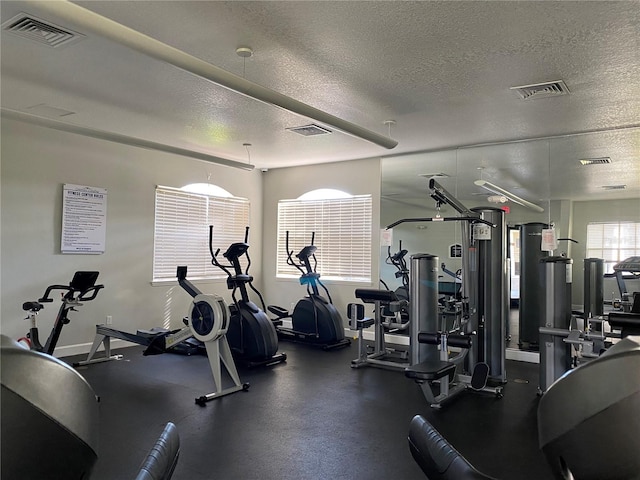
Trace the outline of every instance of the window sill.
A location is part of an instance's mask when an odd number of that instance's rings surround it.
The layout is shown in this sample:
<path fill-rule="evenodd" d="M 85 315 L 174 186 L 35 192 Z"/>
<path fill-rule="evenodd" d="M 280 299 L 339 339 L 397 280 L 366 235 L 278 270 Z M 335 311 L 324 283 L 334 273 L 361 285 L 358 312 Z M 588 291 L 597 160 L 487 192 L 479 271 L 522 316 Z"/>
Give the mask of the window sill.
<path fill-rule="evenodd" d="M 186 278 L 190 281 L 197 284 L 212 284 L 221 283 L 226 281 L 226 277 L 222 278 L 209 279 L 199 278 Z M 154 280 L 150 282 L 151 286 L 156 287 L 163 287 L 178 286 L 179 284 L 177 280 L 172 279 L 170 280 Z"/>

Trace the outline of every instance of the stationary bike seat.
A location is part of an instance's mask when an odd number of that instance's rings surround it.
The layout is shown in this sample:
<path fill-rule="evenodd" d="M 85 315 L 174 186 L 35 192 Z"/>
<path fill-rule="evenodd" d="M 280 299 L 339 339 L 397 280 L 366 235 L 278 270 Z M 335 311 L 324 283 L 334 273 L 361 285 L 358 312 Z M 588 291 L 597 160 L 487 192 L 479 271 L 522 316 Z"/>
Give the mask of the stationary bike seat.
<path fill-rule="evenodd" d="M 40 303 L 35 301 L 31 301 L 29 302 L 25 302 L 22 307 L 24 311 L 32 311 L 37 312 L 43 308 L 43 305 Z"/>

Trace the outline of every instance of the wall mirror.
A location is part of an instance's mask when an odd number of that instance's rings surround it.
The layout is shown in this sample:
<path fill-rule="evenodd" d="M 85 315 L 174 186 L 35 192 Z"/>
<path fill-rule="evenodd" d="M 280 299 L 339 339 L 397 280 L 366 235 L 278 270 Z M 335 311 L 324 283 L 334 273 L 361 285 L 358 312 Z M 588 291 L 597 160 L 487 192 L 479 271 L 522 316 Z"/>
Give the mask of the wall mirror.
<path fill-rule="evenodd" d="M 428 181 L 431 176 L 437 176 L 438 182 L 468 207 L 485 206 L 507 207 L 506 222 L 511 227 L 530 222 L 553 222 L 561 236 L 583 236 L 582 232 L 573 231 L 573 205 L 577 202 L 598 202 L 599 210 L 608 210 L 613 219 L 620 204 L 617 200 L 640 199 L 640 160 L 638 156 L 640 128 L 625 129 L 526 141 L 459 148 L 391 157 L 382 159 L 381 228 L 401 218 L 432 217 L 436 215 L 435 201 L 429 197 Z M 457 222 L 402 224 L 393 228 L 391 247 L 382 246 L 380 254 L 380 278 L 393 290 L 402 284 L 395 274 L 396 268 L 387 261 L 388 252 L 397 253 L 400 245 L 408 251 L 407 259 L 413 253 L 428 253 L 436 255 L 453 273 L 461 267 L 460 259 L 451 256 L 451 247 L 460 243 L 460 228 Z M 513 338 L 508 348 L 517 348 L 517 304 L 518 294 L 517 229 L 509 230 L 511 249 L 510 269 L 511 285 L 510 292 L 514 306 L 510 330 Z M 479 180 L 501 188 L 541 208 L 543 211 L 516 203 L 478 185 Z M 440 212 L 442 216 L 456 216 L 456 211 L 445 205 Z M 571 245 L 568 241 L 557 253 L 571 255 Z M 590 165 L 584 165 L 586 159 L 601 159 Z M 574 248 L 575 253 L 584 257 L 583 248 Z M 582 262 L 583 258 L 574 258 L 574 263 Z M 574 295 L 576 303 L 582 298 Z"/>

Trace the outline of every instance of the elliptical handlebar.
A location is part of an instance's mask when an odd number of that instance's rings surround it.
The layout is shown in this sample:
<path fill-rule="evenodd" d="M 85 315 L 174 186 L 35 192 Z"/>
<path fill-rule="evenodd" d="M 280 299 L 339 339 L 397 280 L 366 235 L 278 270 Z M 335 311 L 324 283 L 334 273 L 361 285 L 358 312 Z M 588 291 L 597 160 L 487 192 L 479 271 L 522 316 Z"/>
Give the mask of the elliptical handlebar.
<path fill-rule="evenodd" d="M 222 264 L 218 261 L 217 256 L 220 251 L 219 247 L 214 253 L 213 246 L 213 225 L 209 225 L 209 250 L 212 258 L 211 263 L 225 272 L 230 278 L 234 275 L 227 269 L 231 266 L 226 266 Z"/>
<path fill-rule="evenodd" d="M 408 287 L 409 280 L 408 277 L 409 272 L 405 258 L 408 253 L 408 250 L 402 248 L 402 240 L 399 243 L 399 251 L 394 254 L 391 254 L 391 246 L 388 246 L 388 255 L 385 263 L 389 265 L 393 265 L 397 270 L 394 277 L 402 279 L 402 283 L 404 287 Z"/>
<path fill-rule="evenodd" d="M 287 254 L 287 264 L 293 266 L 298 269 L 301 273 L 301 274 L 305 274 L 305 273 L 301 266 L 293 260 L 293 250 L 289 250 L 289 232 L 288 230 L 286 231 L 285 246 Z"/>
<path fill-rule="evenodd" d="M 315 255 L 317 248 L 314 244 L 315 240 L 315 232 L 312 232 L 311 242 L 310 245 L 304 246 L 299 253 L 294 256 L 298 259 L 297 263 L 293 258 L 293 250 L 289 250 L 289 231 L 286 231 L 286 240 L 287 264 L 295 267 L 300 271 L 302 275 L 308 275 L 317 271 L 317 259 Z M 311 264 L 310 259 L 313 259 L 313 267 Z"/>

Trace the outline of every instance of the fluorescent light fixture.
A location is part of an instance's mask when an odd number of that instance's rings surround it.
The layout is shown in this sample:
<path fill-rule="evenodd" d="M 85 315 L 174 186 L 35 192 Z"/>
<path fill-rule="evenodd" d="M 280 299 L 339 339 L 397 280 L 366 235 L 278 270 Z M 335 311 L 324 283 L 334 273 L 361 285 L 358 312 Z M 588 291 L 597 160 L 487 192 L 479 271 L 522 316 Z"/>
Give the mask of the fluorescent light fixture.
<path fill-rule="evenodd" d="M 254 165 L 207 154 L 147 140 L 107 131 L 88 128 L 77 125 L 26 113 L 10 109 L 0 108 L 2 117 L 24 122 L 47 128 L 97 139 L 150 150 L 159 151 L 179 155 L 226 166 L 237 168 L 244 170 L 254 170 Z"/>
<path fill-rule="evenodd" d="M 241 77 L 146 35 L 109 19 L 79 5 L 66 1 L 56 1 L 54 2 L 25 2 L 36 6 L 41 11 L 67 22 L 73 23 L 82 29 L 125 46 L 145 55 L 167 63 L 206 80 L 245 96 L 308 118 L 352 136 L 389 149 L 397 147 L 397 141 L 340 118 Z"/>
<path fill-rule="evenodd" d="M 505 197 L 511 201 L 535 211 L 540 212 L 544 212 L 544 209 L 532 203 L 527 201 L 512 193 L 504 189 L 484 180 L 476 180 L 474 184 L 483 188 L 491 192 Z"/>

